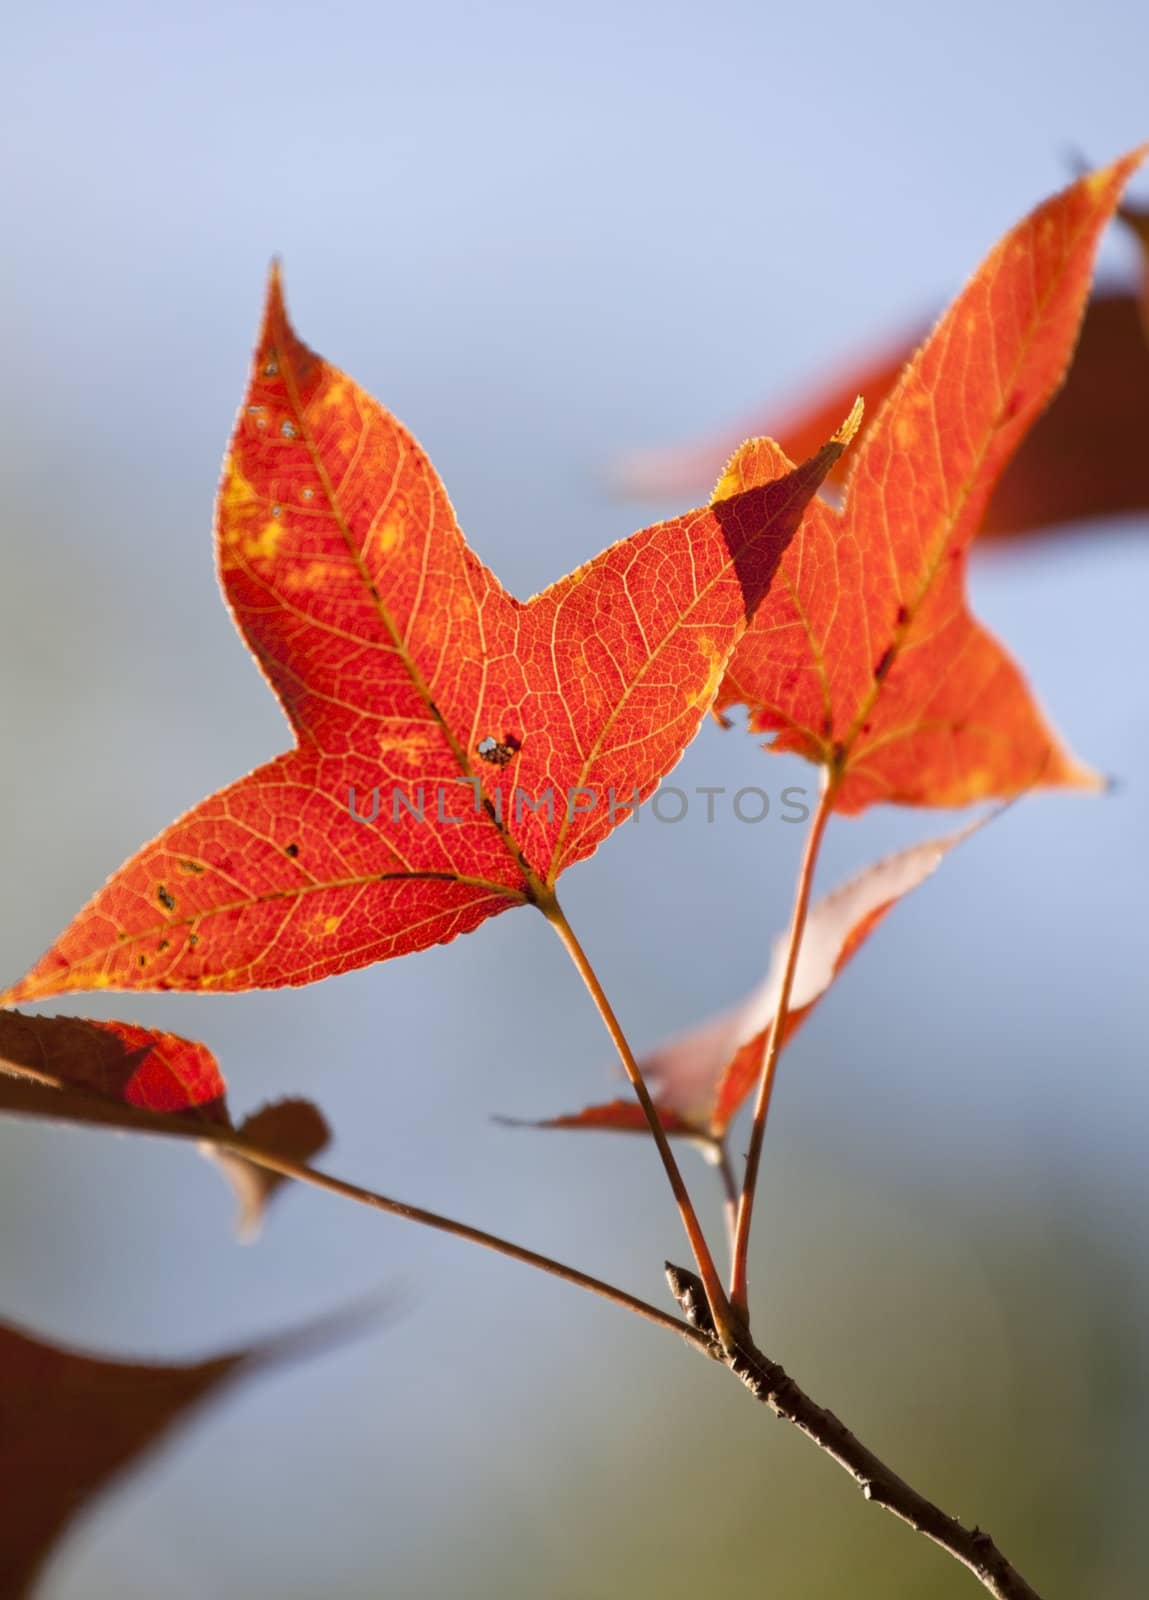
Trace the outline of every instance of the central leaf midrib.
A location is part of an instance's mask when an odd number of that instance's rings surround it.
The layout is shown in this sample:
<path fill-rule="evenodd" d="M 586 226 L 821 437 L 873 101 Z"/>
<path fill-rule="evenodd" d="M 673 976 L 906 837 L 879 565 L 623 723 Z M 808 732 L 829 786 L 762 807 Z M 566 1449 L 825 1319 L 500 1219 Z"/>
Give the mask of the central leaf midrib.
<path fill-rule="evenodd" d="M 495 815 L 465 749 L 444 717 L 379 592 L 350 528 L 306 418 L 305 409 L 301 403 L 292 362 L 283 348 L 283 373 L 289 397 L 301 434 L 350 557 L 374 608 L 417 692 L 441 730 L 464 778 L 476 785 L 484 800 L 483 812 L 527 883 L 532 899 L 539 881 L 507 827 Z M 284 314 L 282 346 L 292 337 Z M 458 881 L 466 881 L 461 874 L 454 874 Z"/>
<path fill-rule="evenodd" d="M 848 768 L 850 755 L 859 738 L 863 725 L 872 712 L 890 679 L 916 621 L 933 587 L 947 554 L 952 532 L 972 493 L 993 441 L 1006 417 L 1008 398 L 1030 354 L 1046 309 L 1064 280 L 1068 265 L 1082 235 L 1087 229 L 1087 225 L 1078 230 L 1065 254 L 1065 260 L 1055 282 L 1039 301 L 1017 359 L 1010 370 L 1009 383 L 1000 385 L 1003 397 L 985 436 L 985 441 L 976 456 L 976 463 L 959 486 L 952 507 L 941 519 L 941 531 L 936 550 L 929 562 L 917 595 L 907 607 L 906 622 L 892 629 L 889 666 L 880 680 L 872 683 L 869 695 L 863 702 L 841 744 L 844 768 Z M 974 620 L 963 590 L 962 609 L 967 618 Z M 839 527 L 844 525 L 846 516 L 839 512 Z"/>

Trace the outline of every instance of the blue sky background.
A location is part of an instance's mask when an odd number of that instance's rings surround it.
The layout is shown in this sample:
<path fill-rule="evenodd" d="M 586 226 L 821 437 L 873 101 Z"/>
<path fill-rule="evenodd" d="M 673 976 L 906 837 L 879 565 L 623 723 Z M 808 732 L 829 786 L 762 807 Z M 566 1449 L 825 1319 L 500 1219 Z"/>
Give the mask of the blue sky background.
<path fill-rule="evenodd" d="M 1149 13 L 1129 0 L 1053 12 L 1034 3 L 949 7 L 218 5 L 25 7 L 4 22 L 1 466 L 0 734 L 6 754 L 0 806 L 0 978 L 19 975 L 123 857 L 190 803 L 283 747 L 285 725 L 215 594 L 209 521 L 219 462 L 243 385 L 269 258 L 279 251 L 299 331 L 403 417 L 433 455 L 473 546 L 514 591 L 529 594 L 644 520 L 602 493 L 602 470 L 617 449 L 709 433 L 944 301 L 1003 229 L 1065 178 L 1072 150 L 1105 160 L 1149 133 L 1144 83 Z M 772 1123 L 756 1277 L 770 1348 L 907 1472 L 1055 1572 L 1062 1499 L 1078 1523 L 1065 1549 L 1081 1593 L 1118 1595 L 1139 1561 L 1122 1487 L 1147 1465 L 1132 1420 L 1145 1413 L 1145 909 L 1149 726 L 1143 646 L 1149 527 L 1142 517 L 986 559 L 972 574 L 976 609 L 1013 647 L 1074 749 L 1124 781 L 1114 797 L 1034 799 L 979 836 L 893 917 L 788 1054 Z M 234 1247 L 219 1179 L 190 1153 L 77 1133 L 1 1127 L 3 1315 L 82 1344 L 176 1356 L 242 1339 L 388 1284 L 401 1307 L 379 1334 L 237 1398 L 85 1522 L 48 1574 L 50 1600 L 219 1595 L 687 1597 L 706 1571 L 691 1535 L 710 1528 L 723 1553 L 723 1594 L 760 1595 L 767 1562 L 781 1594 L 965 1594 L 963 1575 L 855 1502 L 803 1441 L 778 1438 L 738 1393 L 649 1330 L 513 1267 L 311 1194 L 286 1195 L 257 1248 Z M 294 993 L 232 997 L 77 998 L 69 1010 L 132 1017 L 204 1037 L 220 1055 L 239 1111 L 287 1091 L 314 1094 L 336 1128 L 332 1170 L 511 1234 L 662 1298 L 661 1261 L 683 1251 L 652 1153 L 636 1143 L 507 1132 L 488 1118 L 573 1108 L 615 1087 L 609 1047 L 553 936 L 526 910 L 448 948 Z M 693 818 L 678 827 L 629 826 L 566 881 L 565 904 L 638 1046 L 725 1005 L 753 983 L 788 909 L 801 829 Z M 674 781 L 782 788 L 815 775 L 708 726 Z M 821 884 L 951 820 L 884 809 L 830 831 Z M 1106 242 L 1105 272 L 1132 276 L 1129 246 Z"/>

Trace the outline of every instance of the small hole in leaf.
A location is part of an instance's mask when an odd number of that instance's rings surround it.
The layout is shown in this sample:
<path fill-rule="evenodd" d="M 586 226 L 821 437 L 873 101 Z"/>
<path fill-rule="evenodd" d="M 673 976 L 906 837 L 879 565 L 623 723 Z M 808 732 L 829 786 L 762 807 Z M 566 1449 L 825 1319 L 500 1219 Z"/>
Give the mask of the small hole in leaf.
<path fill-rule="evenodd" d="M 280 431 L 282 436 L 287 439 L 293 439 L 296 435 L 296 429 L 294 424 L 290 420 L 286 420 L 281 424 Z"/>

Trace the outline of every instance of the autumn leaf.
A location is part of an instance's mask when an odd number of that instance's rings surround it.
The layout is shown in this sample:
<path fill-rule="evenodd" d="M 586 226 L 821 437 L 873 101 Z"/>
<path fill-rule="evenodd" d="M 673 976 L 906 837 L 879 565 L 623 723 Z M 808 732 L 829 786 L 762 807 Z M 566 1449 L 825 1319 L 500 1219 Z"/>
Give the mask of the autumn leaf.
<path fill-rule="evenodd" d="M 846 412 L 840 406 L 846 391 L 846 411 L 859 394 L 867 407 L 855 440 L 860 442 L 930 325 L 924 319 L 907 334 L 888 340 L 887 344 L 843 365 L 849 376 L 843 377 L 838 367 L 826 381 L 812 388 L 796 400 L 771 408 L 768 427 L 758 417 L 751 426 L 695 443 L 664 449 L 634 450 L 620 459 L 611 476 L 611 486 L 620 497 L 640 500 L 682 500 L 708 494 L 733 455 L 747 439 L 764 435 L 780 440 L 793 458 L 803 459 L 809 438 L 824 441 Z M 825 478 L 828 487 L 841 483 L 850 461 L 847 454 L 836 462 Z M 828 429 L 824 426 L 827 414 L 832 417 Z"/>
<path fill-rule="evenodd" d="M 1100 779 L 1066 752 L 1039 711 L 1016 664 L 966 609 L 964 563 L 995 481 L 1066 371 L 1086 298 L 1097 241 L 1141 152 L 1078 182 L 1037 209 L 994 248 L 904 372 L 856 452 L 841 511 L 815 500 L 783 561 L 777 581 L 733 657 L 715 709 L 746 705 L 752 730 L 775 734 L 771 750 L 796 752 L 827 767 L 835 810 L 855 813 L 878 801 L 953 807 L 1042 785 L 1098 788 Z M 717 493 L 740 491 L 789 464 L 764 442 L 737 454 Z"/>
<path fill-rule="evenodd" d="M 653 1050 L 640 1064 L 666 1131 L 711 1142 L 720 1140 L 760 1076 L 766 1035 L 777 1008 L 786 958 L 787 936 L 780 936 L 773 945 L 768 969 L 762 982 L 735 1007 Z M 949 852 L 984 824 L 980 822 L 953 834 L 914 845 L 867 868 L 816 903 L 807 917 L 781 1043 L 788 1041 L 892 907 L 929 878 Z M 631 1099 L 619 1099 L 575 1113 L 529 1124 L 538 1127 L 649 1133 L 641 1108 Z"/>
<path fill-rule="evenodd" d="M 1141 276 L 1141 291 L 1139 299 L 1139 310 L 1144 338 L 1149 344 L 1149 206 L 1136 206 L 1127 202 L 1118 209 L 1118 216 L 1137 242 L 1139 249 Z"/>
<path fill-rule="evenodd" d="M 228 1125 L 226 1086 L 216 1058 L 206 1045 L 172 1034 L 118 1021 L 95 1021 L 65 1016 L 51 1017 L 0 1010 L 0 1071 L 7 1064 L 43 1074 L 44 1078 L 98 1097 L 148 1111 L 188 1115 L 190 1128 L 197 1121 Z"/>
<path fill-rule="evenodd" d="M 214 1054 L 202 1043 L 128 1023 L 22 1014 L 0 1009 L 0 1113 L 146 1133 L 161 1130 L 198 1141 L 212 1128 L 232 1129 L 225 1082 Z M 331 1131 L 313 1103 L 295 1099 L 272 1104 L 251 1115 L 234 1131 L 251 1145 L 299 1162 L 308 1160 L 328 1144 Z M 244 1159 L 239 1153 L 203 1143 L 204 1152 L 219 1166 L 238 1199 L 237 1232 L 248 1240 L 257 1234 L 268 1200 L 285 1179 Z"/>
<path fill-rule="evenodd" d="M 312 1101 L 296 1098 L 290 1098 L 268 1104 L 246 1118 L 237 1129 L 240 1138 L 250 1145 L 297 1162 L 308 1162 L 328 1145 L 331 1135 L 325 1119 Z M 221 1147 L 207 1146 L 204 1153 L 217 1164 L 234 1191 L 238 1204 L 236 1231 L 241 1240 L 251 1243 L 259 1234 L 270 1198 L 288 1181 L 283 1175 L 246 1159 L 238 1152 Z"/>
<path fill-rule="evenodd" d="M 1140 325 L 1145 302 L 1129 293 L 1099 292 L 1089 302 L 1067 381 L 1024 440 L 994 490 L 977 536 L 982 541 L 1043 532 L 1089 520 L 1149 511 L 1149 453 L 1144 448 L 1145 420 L 1149 413 L 1149 348 Z M 921 340 L 918 330 L 890 343 L 888 352 L 860 361 L 795 409 L 780 408 L 740 434 L 770 432 L 800 459 L 810 438 L 824 438 L 824 415 L 843 416 L 842 404 L 861 393 L 871 424 Z M 716 479 L 734 447 L 726 440 L 675 451 L 651 452 L 631 458 L 620 470 L 620 486 L 632 496 L 654 498 L 692 496 Z M 840 483 L 847 470 L 848 456 L 828 476 L 828 484 Z"/>
<path fill-rule="evenodd" d="M 31 1594 L 48 1555 L 75 1518 L 126 1470 L 167 1439 L 174 1429 L 238 1382 L 325 1347 L 351 1332 L 363 1318 L 343 1315 L 259 1345 L 191 1364 L 154 1364 L 108 1358 L 51 1344 L 26 1331 L 0 1322 L 0 1502 L 3 1506 L 3 1529 L 0 1533 L 0 1595 L 15 1600 Z"/>
<path fill-rule="evenodd" d="M 525 604 L 509 595 L 466 546 L 443 487 L 419 446 L 380 405 L 296 338 L 274 273 L 249 387 L 225 465 L 217 516 L 220 579 L 239 628 L 279 697 L 297 738 L 295 748 L 197 806 L 123 867 L 7 999 L 28 1000 L 83 988 L 232 990 L 300 984 L 454 938 L 515 905 L 547 902 L 559 873 L 591 852 L 672 767 L 711 706 L 730 654 L 762 600 L 804 507 L 858 425 L 856 416 L 802 468 L 624 540 Z"/>
<path fill-rule="evenodd" d="M 1144 322 L 1149 308 L 1149 291 L 1139 293 L 1098 290 L 1089 302 L 1066 381 L 1028 433 L 994 489 L 978 532 L 979 542 L 1048 531 L 1102 518 L 1149 512 L 1149 452 L 1145 448 L 1146 420 L 1149 416 L 1149 343 Z M 733 436 L 675 449 L 637 452 L 621 461 L 615 481 L 620 492 L 635 498 L 666 499 L 696 496 L 717 480 L 736 445 L 748 435 L 768 434 L 783 441 L 789 454 L 800 460 L 828 434 L 856 395 L 863 395 L 868 410 L 858 440 L 872 424 L 928 329 L 925 319 L 874 353 L 848 363 L 795 404 L 774 407 Z M 1144 271 L 1149 272 L 1149 213 L 1124 205 L 1118 214 L 1141 241 Z M 844 456 L 827 475 L 827 485 L 840 485 L 853 458 Z"/>

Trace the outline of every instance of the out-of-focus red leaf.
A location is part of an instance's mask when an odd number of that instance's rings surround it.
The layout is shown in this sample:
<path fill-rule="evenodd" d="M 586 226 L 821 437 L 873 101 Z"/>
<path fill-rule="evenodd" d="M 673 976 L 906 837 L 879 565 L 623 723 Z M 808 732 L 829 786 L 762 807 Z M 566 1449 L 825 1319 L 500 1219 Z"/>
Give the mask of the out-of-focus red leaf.
<path fill-rule="evenodd" d="M 1141 276 L 1141 289 L 1139 308 L 1143 330 L 1147 343 L 1149 343 L 1149 207 L 1133 205 L 1126 201 L 1119 209 L 1118 215 L 1137 241 L 1140 248 Z"/>
<path fill-rule="evenodd" d="M 589 1106 L 578 1112 L 545 1119 L 525 1119 L 503 1116 L 494 1119 L 504 1126 L 599 1131 L 632 1132 L 649 1136 L 650 1130 L 645 1114 L 635 1099 L 619 1098 L 606 1103 Z M 660 1121 L 668 1133 L 689 1137 L 699 1137 L 700 1124 L 682 1115 L 664 1099 L 658 1102 Z M 650 1064 L 649 1060 L 643 1064 L 644 1073 Z"/>
<path fill-rule="evenodd" d="M 220 581 L 240 630 L 281 701 L 297 740 L 292 750 L 194 808 L 122 868 L 6 999 L 13 1003 L 85 988 L 241 990 L 304 983 L 451 939 L 514 905 L 546 902 L 560 872 L 591 853 L 675 763 L 711 706 L 728 659 L 767 590 L 804 507 L 856 429 L 856 417 L 804 466 L 620 542 L 525 604 L 508 594 L 466 546 L 445 491 L 427 457 L 400 424 L 351 380 L 308 349 L 292 330 L 274 274 L 251 378 L 227 460 L 217 510 Z"/>
<path fill-rule="evenodd" d="M 305 1164 L 328 1145 L 331 1136 L 327 1121 L 313 1103 L 303 1099 L 287 1099 L 265 1106 L 244 1120 L 237 1131 L 250 1145 Z M 229 1150 L 207 1146 L 204 1152 L 217 1163 L 234 1190 L 238 1204 L 236 1230 L 242 1240 L 251 1241 L 258 1235 L 271 1197 L 288 1179 Z"/>
<path fill-rule="evenodd" d="M 785 963 L 787 939 L 782 935 L 775 941 L 765 979 L 739 1005 L 658 1047 L 639 1063 L 667 1131 L 711 1141 L 722 1139 L 731 1121 L 756 1083 L 762 1064 L 766 1035 L 776 1009 Z M 947 853 L 982 825 L 978 823 L 951 835 L 920 843 L 877 862 L 816 903 L 808 915 L 782 1040 L 787 1042 L 890 909 L 931 875 Z M 617 1100 L 530 1126 L 649 1133 L 641 1111 L 633 1101 Z"/>
<path fill-rule="evenodd" d="M 349 1319 L 339 1318 L 242 1350 L 191 1364 L 156 1364 L 108 1358 L 57 1346 L 14 1326 L 0 1323 L 0 1594 L 7 1600 L 30 1596 L 52 1547 L 80 1513 L 126 1470 L 162 1443 L 172 1431 L 236 1382 L 329 1344 L 352 1329 Z"/>
<path fill-rule="evenodd" d="M 1136 293 L 1099 289 L 1088 303 L 1076 352 L 1064 383 L 1021 444 L 993 492 L 979 530 L 979 541 L 1046 532 L 1101 518 L 1149 511 L 1149 452 L 1144 445 L 1149 418 L 1149 286 Z M 781 441 L 789 456 L 801 460 L 827 433 L 857 394 L 867 405 L 860 438 L 871 425 L 927 332 L 925 320 L 878 351 L 843 363 L 824 382 L 791 404 L 782 403 L 754 417 L 744 429 L 706 442 L 673 449 L 636 452 L 620 462 L 615 478 L 620 492 L 637 499 L 694 498 L 717 480 L 731 454 L 746 436 L 767 434 Z M 1149 275 L 1149 212 L 1124 205 L 1118 213 L 1142 243 L 1143 270 Z M 827 484 L 840 486 L 853 458 L 843 456 L 828 476 Z"/>
<path fill-rule="evenodd" d="M 752 730 L 774 734 L 771 750 L 796 752 L 826 767 L 835 810 L 856 813 L 877 802 L 955 807 L 1040 786 L 1101 787 L 1099 777 L 1072 758 L 1045 720 L 1014 661 L 967 610 L 964 562 L 998 476 L 1064 376 L 1087 297 L 1097 242 L 1143 152 L 1138 151 L 1043 203 L 997 244 L 906 369 L 858 448 L 839 512 L 815 499 L 767 597 L 731 660 L 715 709 L 746 705 Z M 739 452 L 719 484 L 722 495 L 780 470 L 777 449 L 754 444 Z"/>
<path fill-rule="evenodd" d="M 768 436 L 778 440 L 792 459 L 804 459 L 809 438 L 826 439 L 858 395 L 862 397 L 866 408 L 857 437 L 862 438 L 929 327 L 925 321 L 911 333 L 890 339 L 886 346 L 854 358 L 834 370 L 820 386 L 809 388 L 794 401 L 772 407 L 768 426 L 762 425 L 764 415 L 755 417 L 750 426 L 695 443 L 672 448 L 635 451 L 620 460 L 611 478 L 619 495 L 638 500 L 692 500 L 711 491 L 733 455 L 748 438 Z M 848 468 L 848 456 L 843 456 L 827 474 L 826 485 L 840 485 Z M 824 431 L 827 416 L 833 419 Z"/>
<path fill-rule="evenodd" d="M 27 1015 L 0 1009 L 0 1067 L 7 1062 L 42 1072 L 77 1089 L 142 1109 L 171 1114 L 188 1113 L 201 1120 L 227 1123 L 226 1086 L 214 1054 L 204 1045 L 173 1034 L 118 1021 L 93 1021 L 79 1018 Z"/>
<path fill-rule="evenodd" d="M 197 1139 L 210 1127 L 232 1128 L 224 1080 L 214 1054 L 202 1043 L 130 1023 L 32 1015 L 0 1009 L 0 1112 L 147 1133 L 150 1119 L 163 1119 L 163 1131 Z M 288 1100 L 267 1107 L 246 1119 L 237 1131 L 253 1146 L 300 1161 L 308 1160 L 328 1143 L 331 1134 L 321 1113 L 310 1101 Z M 268 1200 L 285 1180 L 243 1159 L 239 1154 L 205 1145 L 206 1153 L 217 1163 L 240 1202 L 237 1229 L 243 1238 L 255 1237 Z M 40 1082 L 11 1072 L 20 1068 L 43 1077 Z"/>

